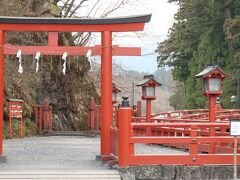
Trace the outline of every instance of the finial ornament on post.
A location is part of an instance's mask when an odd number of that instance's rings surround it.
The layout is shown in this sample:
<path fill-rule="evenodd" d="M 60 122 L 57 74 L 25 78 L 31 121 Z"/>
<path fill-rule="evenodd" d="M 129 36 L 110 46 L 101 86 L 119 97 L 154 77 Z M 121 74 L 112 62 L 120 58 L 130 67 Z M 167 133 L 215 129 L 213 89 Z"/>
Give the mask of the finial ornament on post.
<path fill-rule="evenodd" d="M 127 97 L 126 95 L 122 97 L 123 101 L 122 99 L 122 107 L 129 107 L 128 95 Z"/>

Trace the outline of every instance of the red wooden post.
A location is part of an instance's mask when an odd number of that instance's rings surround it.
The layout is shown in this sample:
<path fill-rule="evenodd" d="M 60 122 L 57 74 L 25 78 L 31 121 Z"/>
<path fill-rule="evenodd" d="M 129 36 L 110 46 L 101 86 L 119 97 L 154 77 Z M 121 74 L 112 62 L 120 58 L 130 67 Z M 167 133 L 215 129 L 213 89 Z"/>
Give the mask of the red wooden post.
<path fill-rule="evenodd" d="M 214 123 L 216 118 L 215 110 L 216 102 L 216 96 L 212 95 L 210 95 L 209 98 L 209 121 L 210 123 Z M 209 149 L 209 153 L 211 153 L 211 154 L 215 153 L 215 143 L 210 143 Z M 209 136 L 215 136 L 215 127 L 210 127 Z"/>
<path fill-rule="evenodd" d="M 230 118 L 232 118 L 234 115 L 234 113 L 231 109 L 229 113 Z"/>
<path fill-rule="evenodd" d="M 42 105 L 43 109 L 43 131 L 47 132 L 51 132 L 52 130 L 52 108 L 53 107 L 49 106 L 49 101 L 46 99 L 43 103 L 43 107 Z"/>
<path fill-rule="evenodd" d="M 20 122 L 19 126 L 20 130 L 19 128 L 20 134 L 20 138 L 24 137 L 23 136 L 23 124 L 22 115 L 20 118 Z"/>
<path fill-rule="evenodd" d="M 39 117 L 38 107 L 36 106 L 34 107 L 35 117 L 35 123 L 36 127 L 38 127 Z"/>
<path fill-rule="evenodd" d="M 141 117 L 142 115 L 142 102 L 141 101 L 137 101 L 137 117 Z"/>
<path fill-rule="evenodd" d="M 94 130 L 95 124 L 94 123 L 95 117 L 96 119 L 95 114 L 95 102 L 93 101 L 91 105 L 90 118 L 90 129 L 93 130 Z"/>
<path fill-rule="evenodd" d="M 91 112 L 92 111 L 88 110 L 88 129 L 90 129 L 90 122 Z"/>
<path fill-rule="evenodd" d="M 115 127 L 116 127 L 116 107 L 114 106 L 114 102 L 113 104 L 113 117 L 112 126 Z"/>
<path fill-rule="evenodd" d="M 113 116 L 112 109 L 112 32 L 110 31 L 103 31 L 101 35 L 102 43 L 102 48 L 101 69 L 101 79 L 102 77 L 101 84 L 101 155 L 104 156 L 108 156 L 110 153 L 110 128 L 112 124 L 112 120 Z"/>
<path fill-rule="evenodd" d="M 166 112 L 165 114 L 167 118 L 168 116 L 171 120 L 170 116 L 171 118 L 171 113 L 170 112 Z"/>
<path fill-rule="evenodd" d="M 48 100 L 44 100 L 43 105 L 43 131 L 47 132 L 48 131 L 49 117 L 48 111 L 49 105 L 49 104 Z"/>
<path fill-rule="evenodd" d="M 4 44 L 4 31 L 2 30 L 0 30 L 0 157 L 2 156 L 3 148 L 3 125 L 4 121 L 3 116 L 4 97 L 4 46 L 3 48 Z"/>
<path fill-rule="evenodd" d="M 95 105 L 96 105 L 94 100 L 92 97 L 90 104 L 91 102 L 90 107 L 90 112 L 91 110 L 90 119 L 90 129 L 94 129 L 94 119 L 96 118 L 95 115 Z"/>
<path fill-rule="evenodd" d="M 43 108 L 41 105 L 39 108 L 39 134 L 42 134 L 43 128 Z"/>
<path fill-rule="evenodd" d="M 115 126 L 118 128 L 119 127 L 118 114 L 119 109 L 120 108 L 116 107 L 115 112 L 115 124 L 116 122 Z"/>
<path fill-rule="evenodd" d="M 52 106 L 49 106 L 49 132 L 52 132 Z"/>
<path fill-rule="evenodd" d="M 8 107 L 9 117 L 9 138 L 12 139 L 12 115 L 11 108 L 12 104 L 11 106 L 11 101 L 8 101 L 7 103 Z"/>
<path fill-rule="evenodd" d="M 58 45 L 58 32 L 48 32 L 48 46 L 53 46 L 57 47 Z"/>
<path fill-rule="evenodd" d="M 96 129 L 99 130 L 100 130 L 100 121 L 101 119 L 99 113 L 100 115 L 100 108 L 98 107 L 96 111 Z"/>
<path fill-rule="evenodd" d="M 189 154 L 192 155 L 197 155 L 198 153 L 198 145 L 196 137 L 197 137 L 197 126 L 192 125 L 191 128 L 190 136 L 192 141 L 190 144 Z"/>
<path fill-rule="evenodd" d="M 184 110 L 182 112 L 182 116 L 187 116 L 188 114 L 188 112 Z"/>
<path fill-rule="evenodd" d="M 151 99 L 147 99 L 146 102 L 146 121 L 147 123 L 151 123 Z M 151 127 L 147 127 L 146 130 L 146 134 L 147 136 L 151 136 Z"/>
<path fill-rule="evenodd" d="M 134 155 L 134 144 L 132 143 L 130 144 L 129 145 L 129 155 Z M 131 125 L 131 123 L 129 129 L 130 132 L 129 137 L 133 137 L 134 133 L 133 129 Z M 131 121 L 132 123 L 132 120 Z"/>
<path fill-rule="evenodd" d="M 91 98 L 89 104 L 88 120 L 88 126 L 90 130 L 91 128 L 91 130 L 95 128 L 95 117 L 96 119 L 95 114 L 95 102 L 93 98 Z"/>
<path fill-rule="evenodd" d="M 88 107 L 88 127 L 90 130 L 91 124 L 90 122 L 92 121 L 90 121 L 91 117 L 91 99 L 90 99 Z"/>
<path fill-rule="evenodd" d="M 95 108 L 94 111 L 93 115 L 94 113 L 94 117 L 92 121 L 93 123 L 93 130 L 97 130 L 97 117 L 98 119 L 97 115 L 98 116 L 97 112 L 98 114 L 97 108 Z"/>
<path fill-rule="evenodd" d="M 129 139 L 131 136 L 132 135 L 131 130 L 131 124 L 132 118 L 131 120 L 132 114 L 132 109 L 129 107 L 121 107 L 118 112 L 119 128 L 119 156 L 118 163 L 120 167 L 127 167 L 129 164 L 129 157 L 130 153 L 134 153 L 131 151 L 133 151 L 129 144 Z"/>
<path fill-rule="evenodd" d="M 216 104 L 216 111 L 221 111 L 222 109 L 221 104 Z"/>

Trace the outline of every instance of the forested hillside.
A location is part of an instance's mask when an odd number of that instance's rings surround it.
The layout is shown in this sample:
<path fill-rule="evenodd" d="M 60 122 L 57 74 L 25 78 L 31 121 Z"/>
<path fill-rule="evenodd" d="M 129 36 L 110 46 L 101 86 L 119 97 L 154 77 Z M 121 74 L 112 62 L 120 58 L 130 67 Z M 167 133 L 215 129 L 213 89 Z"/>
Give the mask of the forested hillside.
<path fill-rule="evenodd" d="M 237 75 L 240 66 L 240 0 L 169 0 L 169 3 L 176 3 L 179 5 L 179 9 L 175 16 L 173 25 L 169 30 L 169 35 L 168 39 L 159 44 L 157 50 L 159 54 L 158 59 L 158 63 L 159 67 L 168 66 L 172 68 L 174 79 L 179 80 L 179 88 L 171 98 L 171 105 L 178 109 L 200 108 L 207 107 L 207 101 L 203 98 L 202 91 L 202 81 L 193 77 L 199 72 L 203 70 L 208 64 L 217 64 L 231 76 L 223 82 L 223 96 L 221 100 L 223 107 L 227 108 L 238 107 L 237 103 L 231 102 L 230 97 L 233 95 L 237 95 Z"/>

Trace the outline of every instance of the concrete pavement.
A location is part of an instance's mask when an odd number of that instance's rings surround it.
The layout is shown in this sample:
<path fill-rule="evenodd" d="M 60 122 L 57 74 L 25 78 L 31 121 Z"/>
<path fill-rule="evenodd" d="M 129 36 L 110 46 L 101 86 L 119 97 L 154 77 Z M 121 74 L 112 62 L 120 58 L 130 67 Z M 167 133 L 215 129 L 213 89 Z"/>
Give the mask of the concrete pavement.
<path fill-rule="evenodd" d="M 96 156 L 100 151 L 100 137 L 68 136 L 46 136 L 44 137 L 36 137 L 8 140 L 4 140 L 4 153 L 7 157 L 8 161 L 7 163 L 0 163 L 0 179 L 121 179 L 118 170 L 109 169 L 106 164 L 104 164 L 100 161 L 96 161 Z M 156 154 L 173 153 L 182 154 L 187 152 L 180 151 L 173 149 L 156 145 L 135 144 L 135 153 L 146 154 Z"/>
<path fill-rule="evenodd" d="M 7 157 L 8 161 L 7 163 L 0 164 L 0 179 L 121 179 L 118 170 L 111 170 L 103 163 L 95 160 L 96 154 L 99 154 L 99 149 L 100 145 L 99 138 L 89 138 L 78 136 L 70 136 L 72 137 L 64 136 L 52 136 L 50 137 L 36 137 L 20 139 L 8 140 L 4 141 L 4 153 Z"/>

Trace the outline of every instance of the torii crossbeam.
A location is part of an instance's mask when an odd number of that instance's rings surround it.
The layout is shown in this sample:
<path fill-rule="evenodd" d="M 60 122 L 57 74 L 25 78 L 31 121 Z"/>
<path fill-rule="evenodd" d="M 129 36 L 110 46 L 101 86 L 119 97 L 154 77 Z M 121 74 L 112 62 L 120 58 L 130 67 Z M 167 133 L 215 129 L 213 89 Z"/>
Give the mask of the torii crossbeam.
<path fill-rule="evenodd" d="M 46 46 L 18 46 L 9 44 L 5 44 L 4 47 L 4 54 L 11 55 L 15 55 L 20 48 L 24 55 L 32 55 L 39 51 L 41 54 L 46 55 L 61 55 L 65 52 L 67 52 L 69 56 L 70 55 L 86 55 L 87 51 L 91 49 L 91 55 L 94 56 L 101 56 L 102 52 L 102 46 L 98 45 L 90 47 L 80 46 L 59 46 L 58 43 L 58 32 L 48 32 L 48 45 Z M 116 45 L 112 45 L 112 55 L 115 56 L 140 56 L 141 54 L 141 48 L 135 47 L 120 47 Z"/>
<path fill-rule="evenodd" d="M 0 16 L 0 162 L 4 160 L 3 151 L 3 111 L 4 89 L 4 54 L 16 54 L 16 49 L 22 49 L 23 53 L 25 48 L 28 48 L 27 51 L 30 52 L 36 50 L 44 54 L 47 54 L 53 48 L 57 55 L 68 51 L 68 48 L 71 48 L 71 52 L 75 51 L 79 51 L 79 55 L 83 55 L 91 48 L 96 55 L 101 55 L 101 128 L 101 153 L 102 157 L 109 156 L 110 152 L 110 127 L 112 124 L 112 62 L 112 55 L 140 55 L 140 48 L 123 48 L 115 46 L 112 46 L 112 32 L 142 31 L 144 27 L 145 23 L 149 22 L 151 18 L 151 15 L 143 15 L 139 16 L 126 17 L 114 18 L 91 19 L 71 18 L 50 18 L 28 17 L 6 17 Z M 26 46 L 13 46 L 4 44 L 4 31 L 41 31 L 50 32 L 49 35 L 50 40 L 48 46 L 41 46 L 35 47 L 31 46 L 32 50 L 31 50 Z M 101 32 L 101 48 L 95 52 L 93 47 L 65 47 L 57 46 L 57 32 Z"/>

